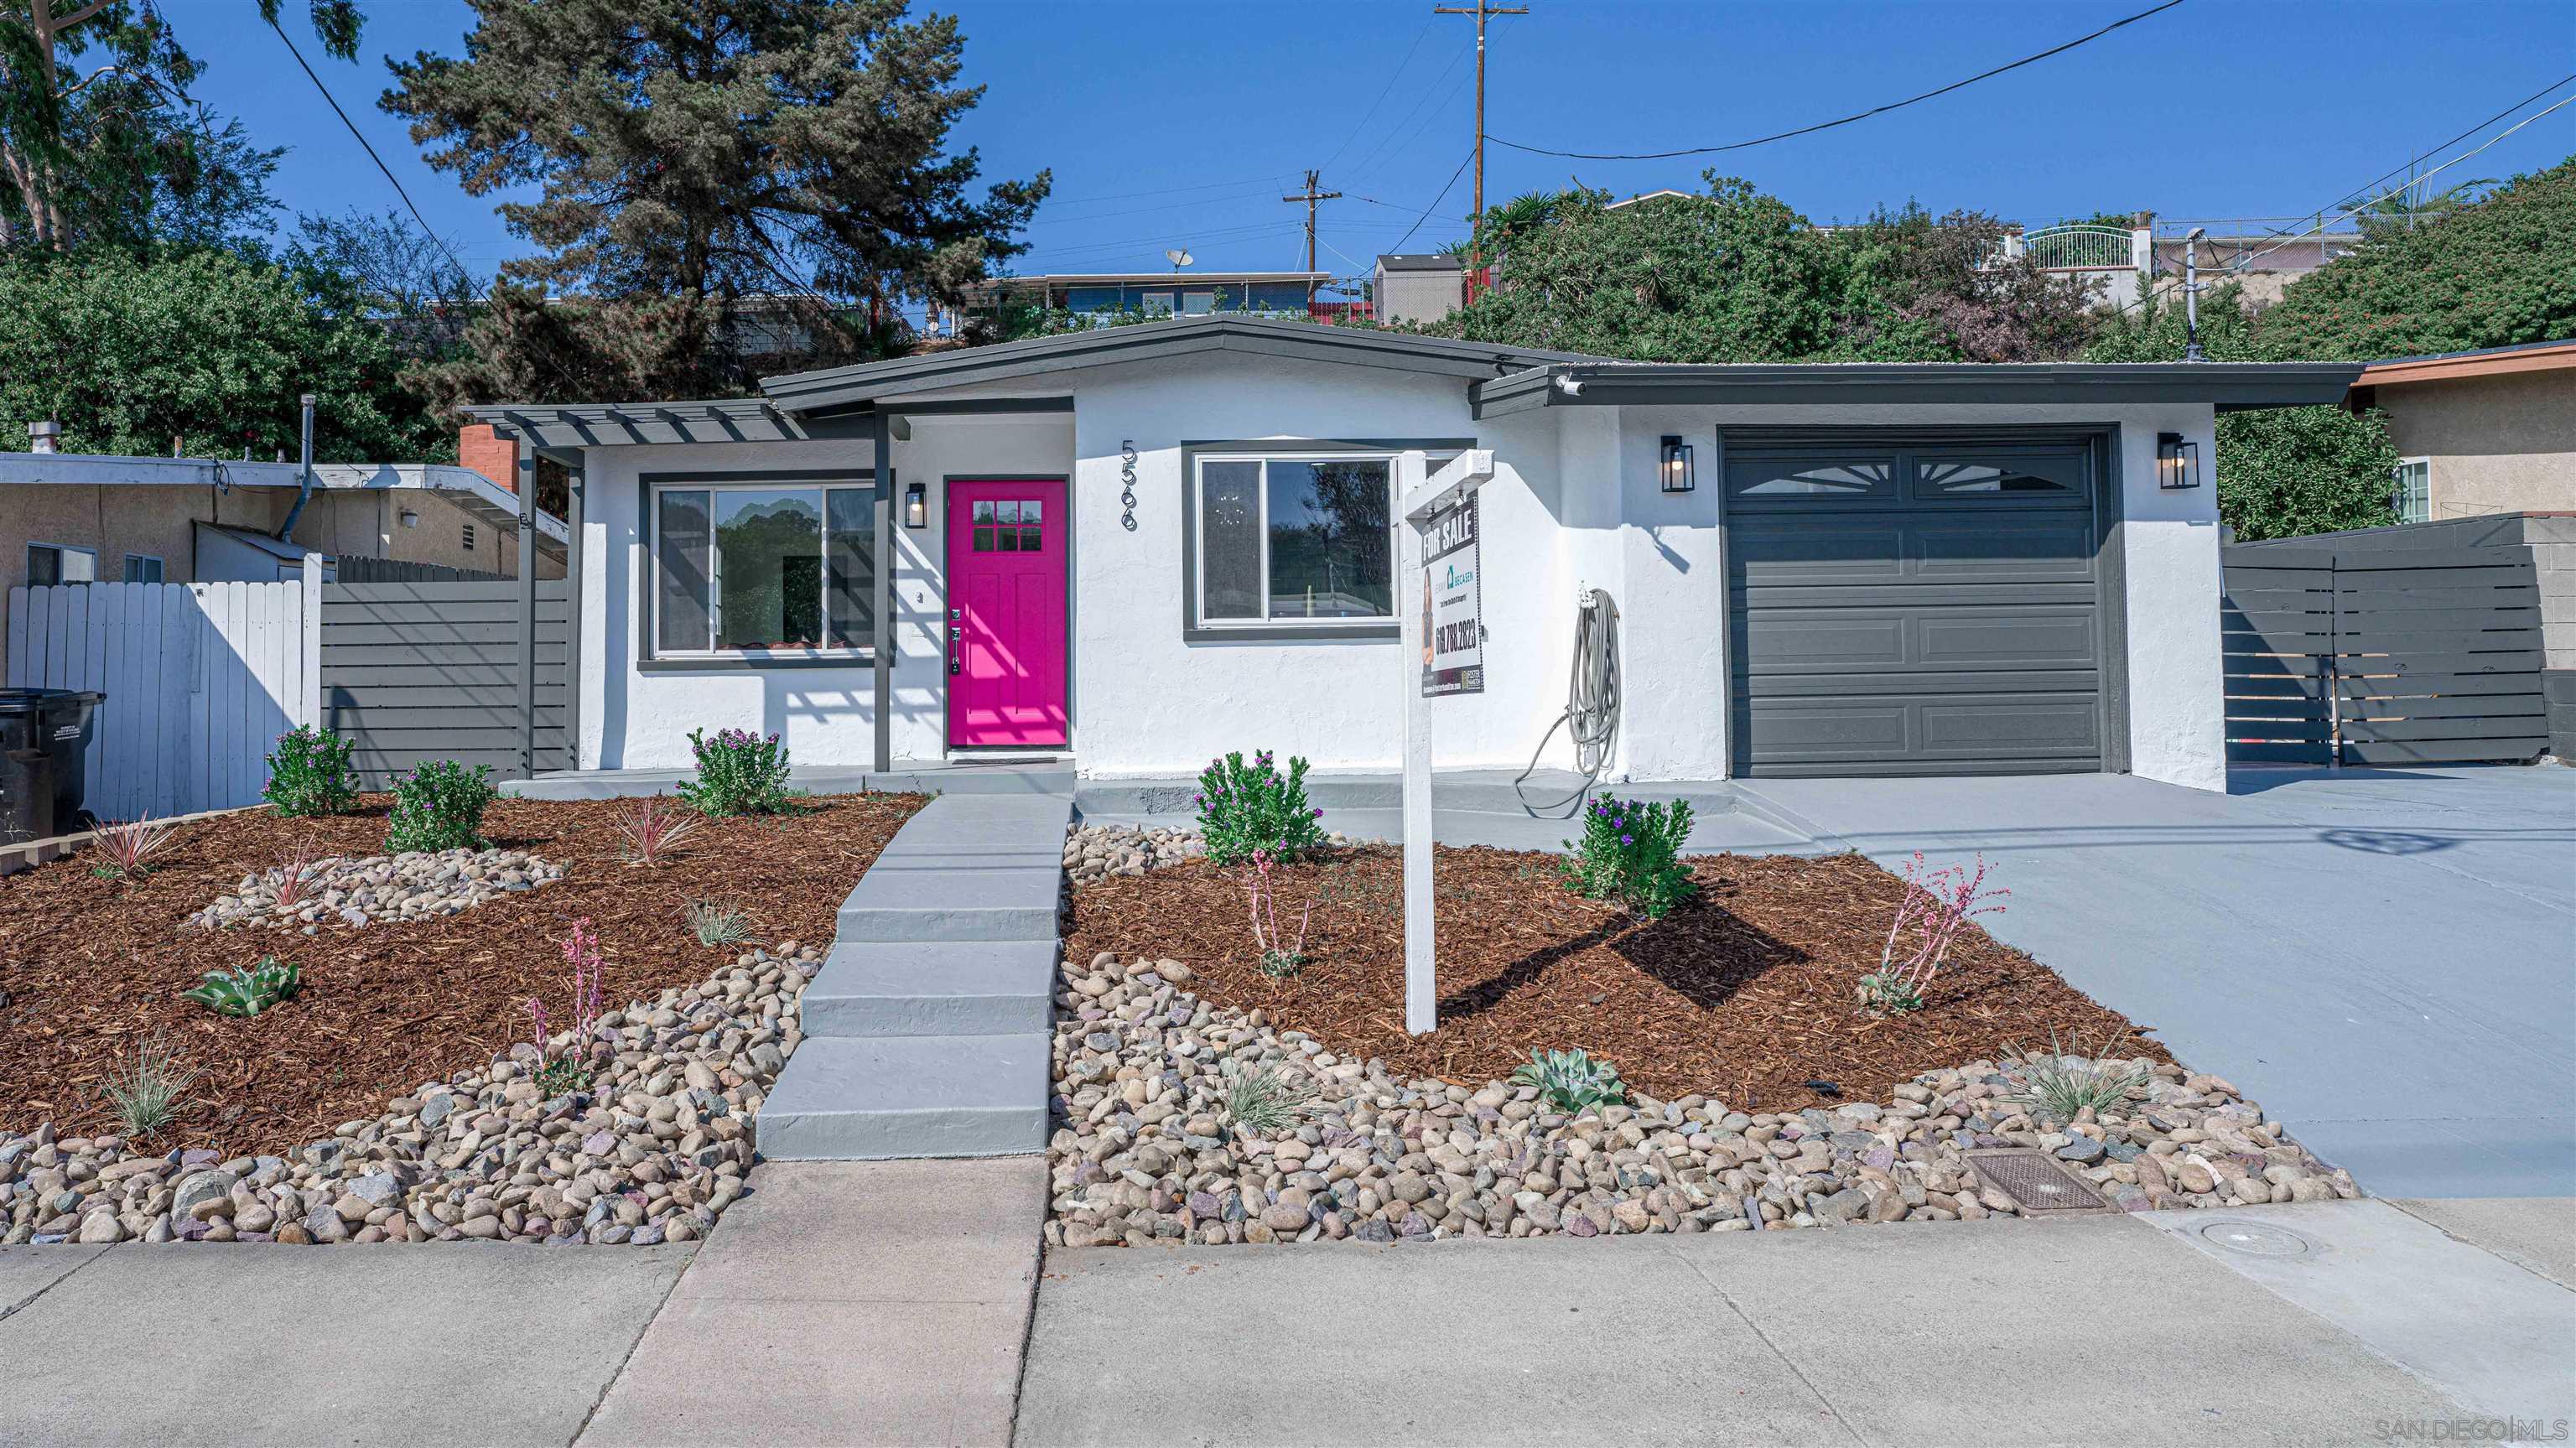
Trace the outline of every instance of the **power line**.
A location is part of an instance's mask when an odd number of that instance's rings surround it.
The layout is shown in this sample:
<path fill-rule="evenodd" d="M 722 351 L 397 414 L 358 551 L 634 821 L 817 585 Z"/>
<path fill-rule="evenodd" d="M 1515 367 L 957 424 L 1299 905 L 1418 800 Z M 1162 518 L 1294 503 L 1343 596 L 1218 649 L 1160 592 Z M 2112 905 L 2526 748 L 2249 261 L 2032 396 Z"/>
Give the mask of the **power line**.
<path fill-rule="evenodd" d="M 329 106 L 392 186 L 423 233 L 440 251 L 461 276 L 475 285 L 489 301 L 489 288 L 467 271 L 437 232 L 430 227 L 409 194 L 367 139 L 356 127 L 280 26 L 272 19 L 271 27 Z"/>
<path fill-rule="evenodd" d="M 2576 79 L 2576 74 L 2570 74 L 2451 138 L 2423 149 L 2402 165 L 2383 173 L 2358 189 L 2365 190 L 2404 171 L 2410 171 L 2420 161 L 2480 131 Z M 2410 185 L 2421 177 L 2410 176 Z"/>
<path fill-rule="evenodd" d="M 1418 231 L 1422 221 L 1429 219 L 1434 208 L 1441 204 L 1475 157 L 1476 152 L 1471 149 L 1439 193 L 1411 227 L 1388 250 L 1393 253 L 1400 253 L 1404 244 Z"/>
<path fill-rule="evenodd" d="M 1400 155 L 1402 147 L 1395 145 L 1396 139 L 1437 96 L 1445 99 L 1450 78 L 1466 60 L 1468 54 L 1461 50 L 1428 86 L 1421 88 L 1412 107 L 1380 135 L 1376 142 L 1345 174 L 1355 179 L 1363 177 L 1392 152 Z"/>
<path fill-rule="evenodd" d="M 1330 169 L 1338 159 L 1358 137 L 1401 80 L 1408 65 L 1435 23 L 1437 19 L 1426 22 L 1391 73 L 1387 82 L 1344 140 L 1328 158 L 1321 169 Z"/>
<path fill-rule="evenodd" d="M 1492 136 L 1494 143 L 1527 153 L 1575 159 L 1603 160 L 1665 159 L 1739 150 L 1827 130 L 1860 121 L 1936 98 L 1986 79 L 2053 57 L 2180 5 L 2185 0 L 2165 0 L 2162 4 L 2126 17 L 2090 33 L 2044 51 L 2015 60 L 1930 91 L 1833 120 L 1739 142 L 1646 153 L 1584 153 L 1529 146 Z"/>
<path fill-rule="evenodd" d="M 1286 180 L 1285 176 L 1274 175 L 1269 177 L 1242 177 L 1223 181 L 1075 198 L 1048 198 L 1056 205 L 1075 205 L 1112 200 L 1119 200 L 1253 185 L 1263 189 Z"/>

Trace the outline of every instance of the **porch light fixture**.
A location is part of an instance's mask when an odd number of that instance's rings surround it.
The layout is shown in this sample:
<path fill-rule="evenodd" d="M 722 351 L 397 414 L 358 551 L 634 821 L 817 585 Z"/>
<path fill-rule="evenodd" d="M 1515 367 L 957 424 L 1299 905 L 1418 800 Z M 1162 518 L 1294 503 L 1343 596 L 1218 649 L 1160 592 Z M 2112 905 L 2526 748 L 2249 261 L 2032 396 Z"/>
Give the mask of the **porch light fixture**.
<path fill-rule="evenodd" d="M 921 529 L 926 527 L 927 518 L 926 495 L 926 484 L 916 481 L 905 485 L 904 510 L 904 523 L 908 529 Z"/>
<path fill-rule="evenodd" d="M 1691 493 L 1695 487 L 1694 449 L 1678 435 L 1665 435 L 1661 437 L 1659 478 L 1661 492 L 1669 494 Z"/>
<path fill-rule="evenodd" d="M 2160 488 L 2168 490 L 2190 489 L 2201 486 L 2200 464 L 2197 443 L 2176 432 L 2160 432 L 2157 436 L 2157 475 Z"/>

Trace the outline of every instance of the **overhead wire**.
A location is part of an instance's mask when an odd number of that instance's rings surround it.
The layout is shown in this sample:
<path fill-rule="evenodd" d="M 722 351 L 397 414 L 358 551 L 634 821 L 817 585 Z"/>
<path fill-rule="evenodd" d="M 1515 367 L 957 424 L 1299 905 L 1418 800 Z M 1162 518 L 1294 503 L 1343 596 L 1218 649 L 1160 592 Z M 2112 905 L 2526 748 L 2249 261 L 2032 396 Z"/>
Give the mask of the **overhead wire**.
<path fill-rule="evenodd" d="M 1723 144 L 1641 153 L 1589 153 L 1532 146 L 1489 135 L 1485 139 L 1502 146 L 1533 154 L 1584 160 L 1628 160 L 1665 159 L 1738 150 L 1807 135 L 1864 120 L 1927 101 L 2066 52 L 2185 3 L 2185 0 L 2165 0 L 2158 5 L 2125 17 L 2088 34 L 1923 93 L 1843 117 L 1751 139 Z"/>

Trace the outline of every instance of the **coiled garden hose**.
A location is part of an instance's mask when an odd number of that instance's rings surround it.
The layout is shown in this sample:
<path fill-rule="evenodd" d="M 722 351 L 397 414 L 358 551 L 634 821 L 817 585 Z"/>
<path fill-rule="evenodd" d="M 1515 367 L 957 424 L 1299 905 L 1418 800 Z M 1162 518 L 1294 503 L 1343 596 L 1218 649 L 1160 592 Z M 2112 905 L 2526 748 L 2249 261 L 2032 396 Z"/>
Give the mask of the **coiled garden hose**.
<path fill-rule="evenodd" d="M 1567 706 L 1547 730 L 1517 784 L 1529 778 L 1559 727 L 1566 728 L 1574 748 L 1576 769 L 1584 775 L 1584 787 L 1559 805 L 1579 803 L 1612 757 L 1621 717 L 1621 690 L 1618 655 L 1618 609 L 1606 590 L 1588 589 L 1579 602 Z"/>

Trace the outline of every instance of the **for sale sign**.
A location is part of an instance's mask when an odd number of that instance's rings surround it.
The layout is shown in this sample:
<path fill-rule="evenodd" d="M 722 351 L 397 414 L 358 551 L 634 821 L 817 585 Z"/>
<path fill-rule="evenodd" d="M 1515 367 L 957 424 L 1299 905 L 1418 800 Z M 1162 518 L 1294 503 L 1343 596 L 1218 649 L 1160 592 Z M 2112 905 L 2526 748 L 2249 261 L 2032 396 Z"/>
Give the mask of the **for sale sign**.
<path fill-rule="evenodd" d="M 1483 692 L 1483 684 L 1478 493 L 1470 489 L 1452 506 L 1426 518 L 1422 524 L 1424 563 L 1421 602 L 1424 625 L 1423 690 L 1424 697 Z"/>

